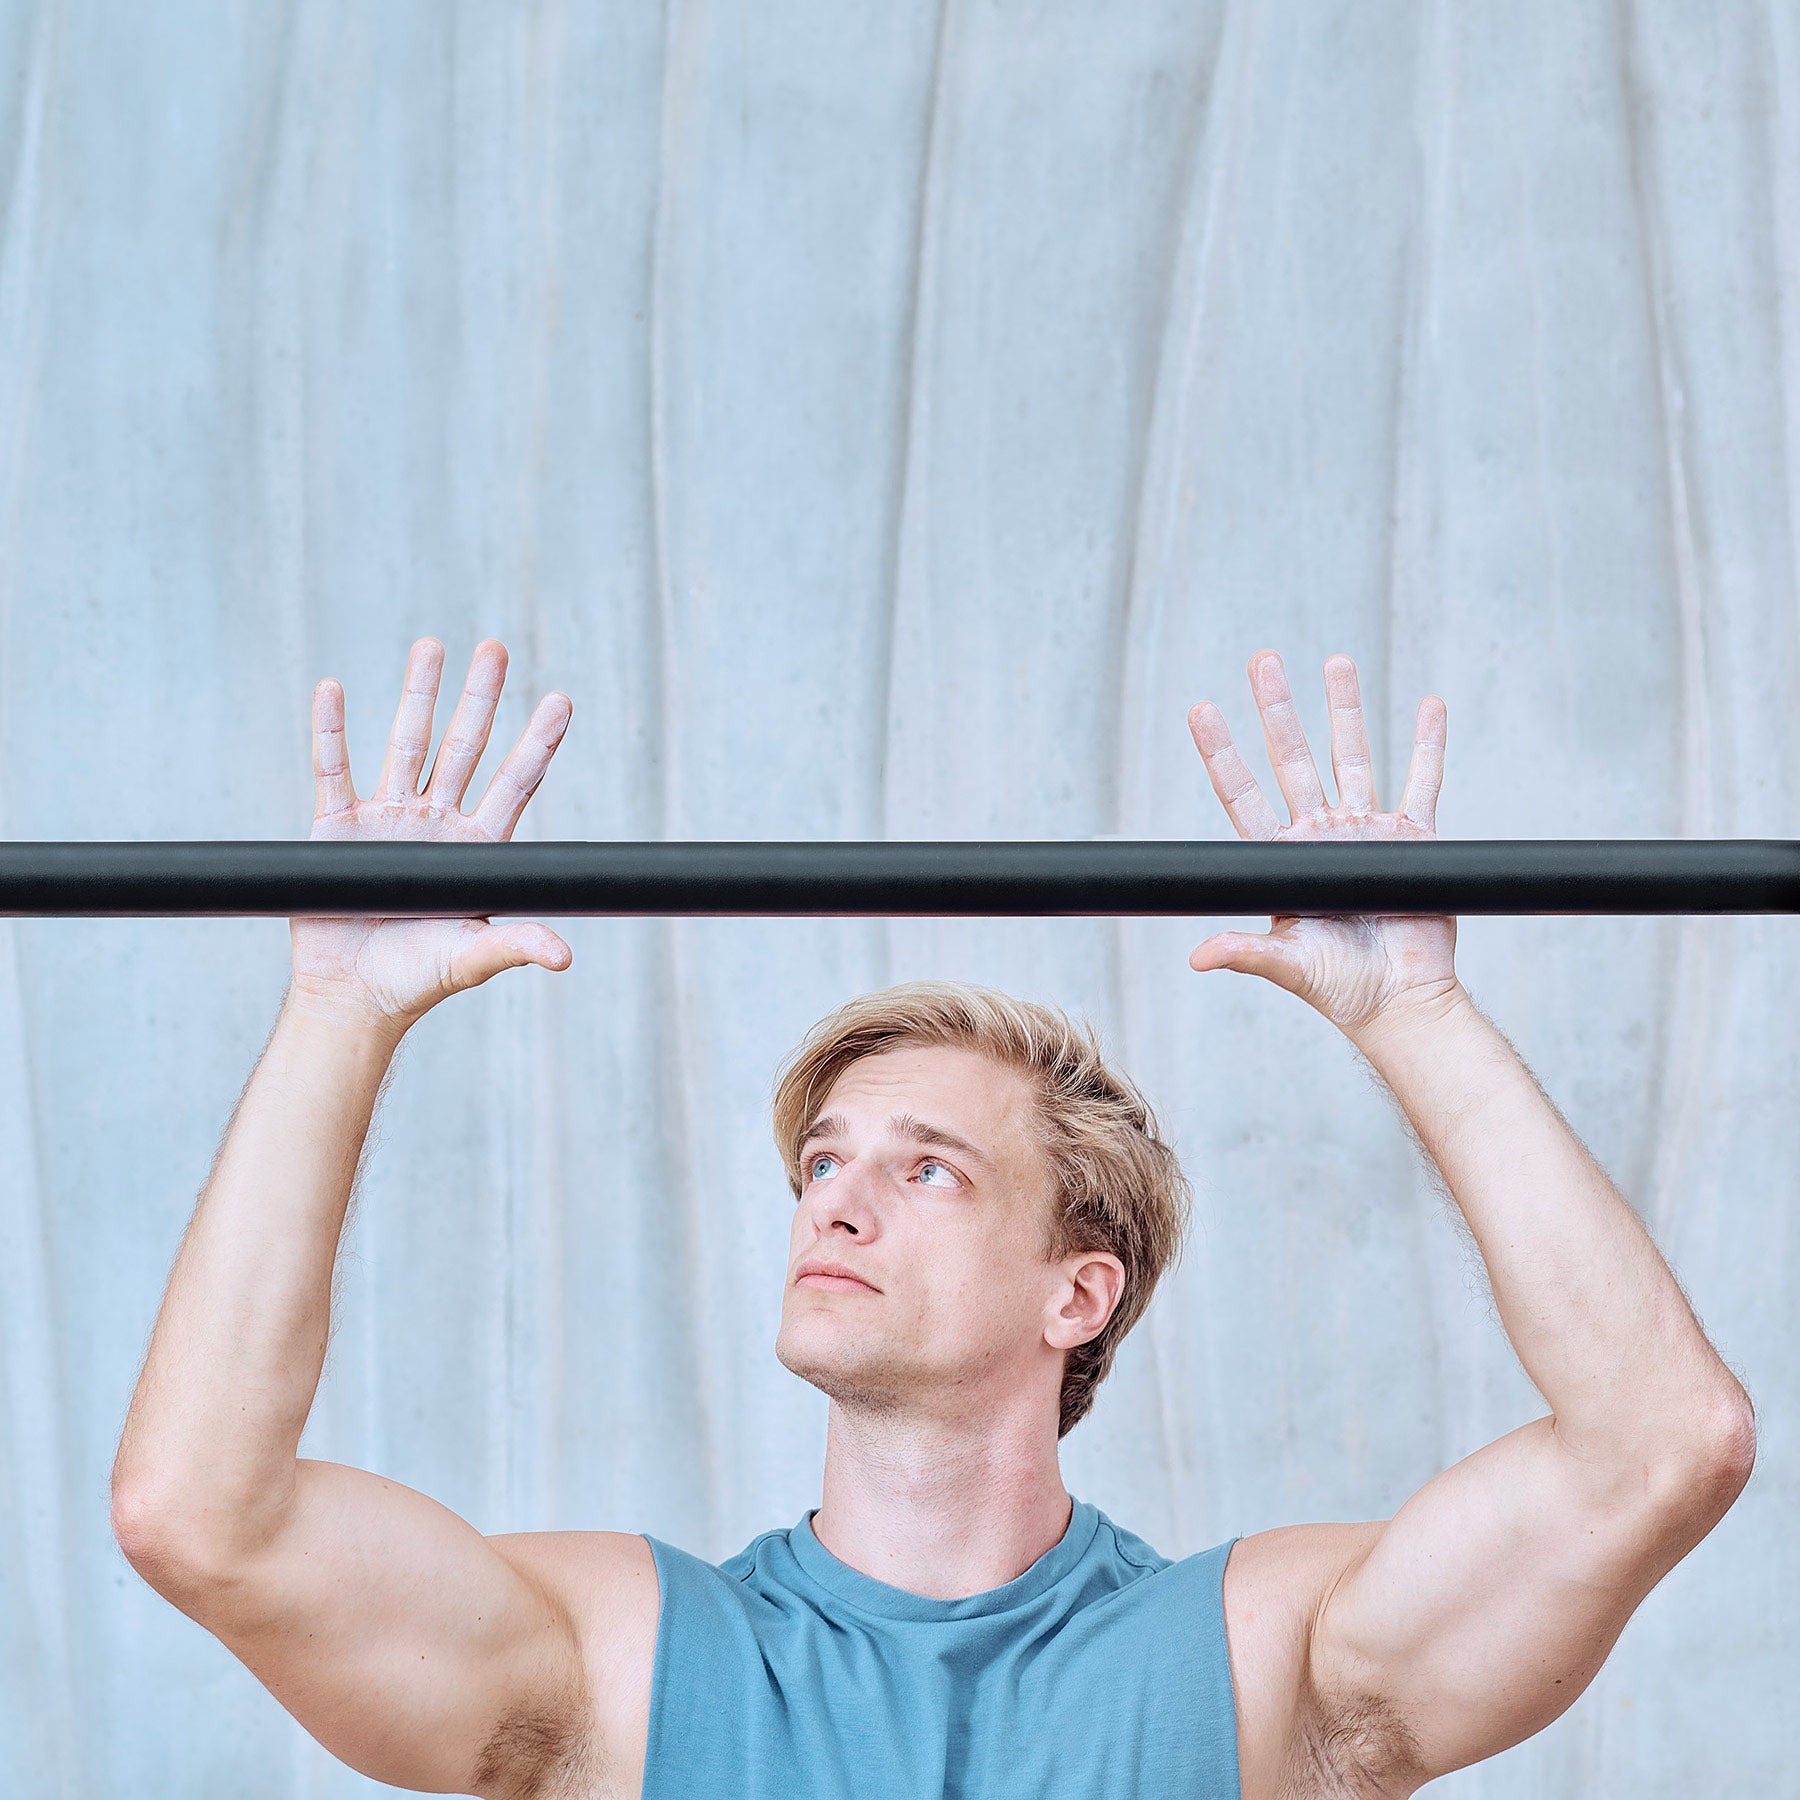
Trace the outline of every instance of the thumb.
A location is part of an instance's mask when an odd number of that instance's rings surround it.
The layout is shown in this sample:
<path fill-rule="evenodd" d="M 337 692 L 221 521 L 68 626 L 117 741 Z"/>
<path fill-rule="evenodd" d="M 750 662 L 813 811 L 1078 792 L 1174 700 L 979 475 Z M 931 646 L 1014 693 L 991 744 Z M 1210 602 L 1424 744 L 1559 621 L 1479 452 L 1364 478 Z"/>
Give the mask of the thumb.
<path fill-rule="evenodd" d="M 1284 941 L 1271 934 L 1224 932 L 1205 939 L 1190 955 L 1190 966 L 1198 972 L 1225 969 L 1261 976 L 1293 991 L 1297 990 L 1301 972 Z"/>
<path fill-rule="evenodd" d="M 555 971 L 566 969 L 572 961 L 572 950 L 560 936 L 538 923 L 488 926 L 466 941 L 451 960 L 451 980 L 456 989 L 479 985 L 506 968 L 533 963 Z"/>

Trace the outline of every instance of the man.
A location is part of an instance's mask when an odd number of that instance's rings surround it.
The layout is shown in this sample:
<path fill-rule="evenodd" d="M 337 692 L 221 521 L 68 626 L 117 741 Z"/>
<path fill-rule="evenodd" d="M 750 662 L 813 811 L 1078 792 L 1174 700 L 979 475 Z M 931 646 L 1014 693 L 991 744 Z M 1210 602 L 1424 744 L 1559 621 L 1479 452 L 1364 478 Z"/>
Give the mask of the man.
<path fill-rule="evenodd" d="M 1205 940 L 1189 964 L 1263 975 L 1323 1012 L 1387 1081 L 1474 1233 L 1509 1340 L 1552 1410 L 1438 1475 L 1386 1522 L 1286 1526 L 1173 1563 L 1062 1488 L 1056 1451 L 1177 1245 L 1186 1189 L 1141 1097 L 1050 1009 L 951 984 L 912 984 L 851 1003 L 802 1045 L 777 1097 L 777 1131 L 797 1196 L 777 1353 L 832 1398 L 821 1506 L 718 1568 L 635 1533 L 480 1533 L 427 1498 L 379 1476 L 296 1455 L 325 1355 L 334 1255 L 374 1104 L 402 1033 L 439 1000 L 521 962 L 566 969 L 570 948 L 545 926 L 466 920 L 292 920 L 294 978 L 265 1052 L 238 1105 L 174 1267 L 114 1468 L 114 1529 L 144 1579 L 225 1642 L 326 1748 L 371 1777 L 409 1788 L 500 1795 L 1399 1795 L 1541 1730 L 1583 1691 L 1643 1596 L 1724 1514 L 1752 1469 L 1753 1415 L 1638 1220 L 1455 977 L 1451 918 L 1293 918 Z M 506 665 L 503 646 L 484 641 L 422 794 L 443 647 L 417 642 L 375 797 L 359 801 L 346 763 L 341 689 L 315 690 L 316 838 L 506 841 L 568 724 L 568 698 L 547 696 L 470 816 L 460 802 L 487 740 Z M 1424 702 L 1402 807 L 1378 810 L 1353 663 L 1326 663 L 1338 805 L 1328 804 L 1275 654 L 1262 652 L 1249 673 L 1291 825 L 1281 826 L 1210 703 L 1189 716 L 1210 780 L 1244 838 L 1430 839 L 1447 728 L 1442 701 Z"/>

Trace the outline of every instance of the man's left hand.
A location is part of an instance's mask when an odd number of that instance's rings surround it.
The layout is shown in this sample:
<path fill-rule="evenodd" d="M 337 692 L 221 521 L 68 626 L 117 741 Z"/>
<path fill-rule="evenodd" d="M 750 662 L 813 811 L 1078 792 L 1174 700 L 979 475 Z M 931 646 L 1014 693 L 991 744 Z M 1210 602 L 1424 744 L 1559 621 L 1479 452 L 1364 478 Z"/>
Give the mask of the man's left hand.
<path fill-rule="evenodd" d="M 1347 655 L 1332 656 L 1324 664 L 1332 761 L 1340 802 L 1328 802 L 1278 654 L 1260 650 L 1247 665 L 1271 763 L 1292 820 L 1283 826 L 1236 747 L 1218 706 L 1204 700 L 1190 710 L 1188 724 L 1216 793 L 1242 838 L 1268 842 L 1435 840 L 1435 807 L 1442 782 L 1447 731 L 1447 705 L 1434 695 L 1421 702 L 1404 799 L 1398 812 L 1379 811 L 1355 664 Z M 1454 966 L 1455 918 L 1390 915 L 1274 916 L 1266 934 L 1223 932 L 1203 941 L 1189 956 L 1195 971 L 1227 968 L 1262 976 L 1293 992 L 1352 1036 L 1390 1019 L 1431 1014 L 1461 997 Z"/>

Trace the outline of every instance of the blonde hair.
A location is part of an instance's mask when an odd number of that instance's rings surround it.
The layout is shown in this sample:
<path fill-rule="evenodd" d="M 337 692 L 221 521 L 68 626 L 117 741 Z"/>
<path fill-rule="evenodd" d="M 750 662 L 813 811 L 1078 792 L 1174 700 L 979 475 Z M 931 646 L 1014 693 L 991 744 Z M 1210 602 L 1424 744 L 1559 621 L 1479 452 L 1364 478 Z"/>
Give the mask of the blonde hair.
<path fill-rule="evenodd" d="M 1106 1325 L 1094 1339 L 1068 1352 L 1060 1398 L 1059 1439 L 1085 1416 L 1122 1340 L 1141 1317 L 1163 1272 L 1179 1258 L 1191 1217 L 1191 1188 L 1146 1099 L 1128 1078 L 1105 1063 L 1094 1028 L 1056 1009 L 990 989 L 944 979 L 907 982 L 851 1000 L 811 1028 L 777 1077 L 773 1101 L 773 1132 L 796 1199 L 803 1186 L 798 1154 L 804 1132 L 837 1079 L 854 1061 L 902 1045 L 949 1045 L 977 1051 L 1026 1078 L 1035 1093 L 1038 1135 L 1054 1187 L 1042 1254 L 1049 1263 L 1086 1250 L 1116 1254 L 1125 1269 L 1120 1297 Z"/>

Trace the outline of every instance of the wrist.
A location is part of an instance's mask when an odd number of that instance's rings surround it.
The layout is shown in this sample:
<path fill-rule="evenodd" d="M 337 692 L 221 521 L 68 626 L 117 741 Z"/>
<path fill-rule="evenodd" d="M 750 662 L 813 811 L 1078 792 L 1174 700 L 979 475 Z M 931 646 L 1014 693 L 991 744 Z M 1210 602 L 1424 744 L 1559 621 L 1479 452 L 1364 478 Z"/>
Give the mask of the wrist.
<path fill-rule="evenodd" d="M 394 1054 L 409 1025 L 410 1021 L 372 1015 L 340 999 L 298 986 L 290 986 L 282 1001 L 281 1016 L 296 1021 L 309 1035 L 329 1039 L 362 1053 Z"/>
<path fill-rule="evenodd" d="M 1454 975 L 1446 981 L 1410 991 L 1385 1004 L 1355 1026 L 1344 1030 L 1356 1048 L 1373 1062 L 1384 1052 L 1440 1035 L 1478 1012 L 1471 995 Z"/>

